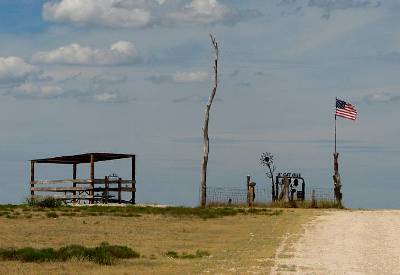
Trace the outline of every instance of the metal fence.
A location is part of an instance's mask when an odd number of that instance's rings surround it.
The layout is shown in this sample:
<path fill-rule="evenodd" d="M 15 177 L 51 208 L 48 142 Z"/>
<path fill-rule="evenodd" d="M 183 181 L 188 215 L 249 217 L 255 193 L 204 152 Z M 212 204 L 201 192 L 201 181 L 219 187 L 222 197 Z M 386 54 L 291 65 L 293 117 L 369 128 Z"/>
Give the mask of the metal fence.
<path fill-rule="evenodd" d="M 217 187 L 207 187 L 207 204 L 225 204 L 242 205 L 247 204 L 247 192 L 246 188 Z M 314 199 L 317 200 L 335 201 L 334 193 L 332 188 L 322 188 L 306 187 L 305 194 L 305 200 L 312 200 L 314 192 Z M 268 203 L 272 201 L 271 189 L 259 188 L 256 187 L 255 192 L 255 203 Z"/>

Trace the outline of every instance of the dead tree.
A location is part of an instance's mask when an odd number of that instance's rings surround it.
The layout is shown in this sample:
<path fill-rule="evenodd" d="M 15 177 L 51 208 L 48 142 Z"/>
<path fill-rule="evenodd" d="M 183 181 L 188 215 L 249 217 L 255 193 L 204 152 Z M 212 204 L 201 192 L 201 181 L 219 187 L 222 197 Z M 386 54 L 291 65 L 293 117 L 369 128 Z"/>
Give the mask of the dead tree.
<path fill-rule="evenodd" d="M 201 206 L 205 208 L 207 199 L 206 195 L 207 179 L 207 168 L 209 153 L 209 138 L 208 134 L 209 124 L 210 110 L 217 90 L 218 84 L 218 64 L 219 52 L 218 43 L 215 38 L 211 33 L 210 36 L 215 55 L 213 68 L 214 70 L 214 81 L 212 91 L 207 103 L 205 111 L 203 133 L 204 146 L 203 151 L 203 158 L 201 170 L 201 183 L 200 181 L 201 189 Z"/>

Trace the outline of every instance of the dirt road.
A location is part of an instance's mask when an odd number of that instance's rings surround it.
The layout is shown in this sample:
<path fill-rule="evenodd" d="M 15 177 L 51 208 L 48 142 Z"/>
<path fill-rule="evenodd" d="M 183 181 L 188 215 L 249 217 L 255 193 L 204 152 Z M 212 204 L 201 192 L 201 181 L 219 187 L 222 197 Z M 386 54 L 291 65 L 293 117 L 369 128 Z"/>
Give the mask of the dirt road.
<path fill-rule="evenodd" d="M 353 211 L 342 211 L 330 211 L 306 225 L 305 233 L 296 242 L 291 241 L 292 236 L 288 236 L 282 243 L 277 253 L 274 266 L 271 274 L 396 274 L 400 274 L 400 210 Z"/>

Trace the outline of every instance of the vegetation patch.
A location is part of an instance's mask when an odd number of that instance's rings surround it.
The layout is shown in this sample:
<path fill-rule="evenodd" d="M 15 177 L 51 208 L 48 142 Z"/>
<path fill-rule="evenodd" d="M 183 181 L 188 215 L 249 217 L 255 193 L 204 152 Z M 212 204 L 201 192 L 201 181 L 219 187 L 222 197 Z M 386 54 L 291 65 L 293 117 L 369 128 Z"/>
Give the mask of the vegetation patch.
<path fill-rule="evenodd" d="M 197 250 L 195 254 L 191 254 L 183 252 L 184 253 L 179 254 L 178 252 L 174 251 L 169 251 L 165 253 L 166 256 L 171 258 L 178 259 L 192 259 L 205 257 L 210 256 L 210 253 L 206 251 L 198 250 Z"/>
<path fill-rule="evenodd" d="M 83 206 L 85 207 L 79 207 L 82 215 L 88 215 L 90 216 L 101 215 L 127 217 L 139 217 L 147 214 L 169 216 L 180 218 L 178 217 L 196 217 L 204 219 L 208 219 L 219 218 L 229 216 L 234 216 L 239 214 L 272 215 L 280 215 L 279 211 L 275 210 L 255 208 L 255 209 L 239 207 L 209 207 L 205 208 L 197 207 L 193 208 L 189 207 L 162 207 L 140 206 L 129 206 L 123 207 L 107 206 L 95 206 L 89 207 Z"/>
<path fill-rule="evenodd" d="M 43 198 L 28 198 L 27 200 L 27 204 L 30 206 L 32 206 L 44 208 L 58 208 L 62 206 L 63 204 L 64 203 L 60 200 L 52 197 L 45 197 Z"/>
<path fill-rule="evenodd" d="M 0 259 L 5 260 L 16 260 L 24 262 L 43 262 L 66 261 L 73 259 L 85 260 L 94 262 L 103 265 L 112 265 L 119 259 L 127 259 L 140 257 L 140 254 L 125 246 L 114 245 L 110 245 L 107 243 L 102 243 L 100 246 L 92 248 L 88 248 L 78 245 L 71 245 L 63 247 L 57 250 L 57 249 L 50 248 L 38 249 L 30 247 L 18 249 L 0 249 Z"/>
<path fill-rule="evenodd" d="M 17 218 L 17 216 L 25 217 L 27 216 L 32 217 L 33 213 L 43 212 L 49 218 L 58 218 L 59 216 L 72 217 L 76 216 L 80 217 L 95 216 L 110 216 L 131 218 L 138 217 L 145 215 L 159 215 L 178 218 L 194 217 L 204 219 L 211 219 L 239 215 L 268 215 L 272 216 L 281 214 L 281 210 L 264 208 L 267 206 L 249 208 L 247 207 L 227 206 L 223 207 L 211 206 L 205 208 L 197 207 L 164 207 L 142 206 L 127 206 L 123 207 L 117 206 L 102 206 L 98 205 L 90 206 L 80 206 L 78 207 L 62 205 L 59 200 L 52 198 L 46 198 L 42 200 L 29 201 L 31 206 L 23 205 L 10 208 L 4 206 L 0 207 L 0 216 L 11 218 Z"/>
<path fill-rule="evenodd" d="M 52 211 L 53 212 L 47 212 L 46 215 L 48 218 L 58 218 L 59 217 L 57 213 Z"/>
<path fill-rule="evenodd" d="M 302 208 L 307 209 L 311 208 L 322 209 L 344 209 L 344 206 L 334 201 L 328 200 L 306 200 L 304 201 L 292 201 L 286 202 L 280 201 L 272 202 L 268 204 L 264 205 L 264 206 L 272 208 Z"/>

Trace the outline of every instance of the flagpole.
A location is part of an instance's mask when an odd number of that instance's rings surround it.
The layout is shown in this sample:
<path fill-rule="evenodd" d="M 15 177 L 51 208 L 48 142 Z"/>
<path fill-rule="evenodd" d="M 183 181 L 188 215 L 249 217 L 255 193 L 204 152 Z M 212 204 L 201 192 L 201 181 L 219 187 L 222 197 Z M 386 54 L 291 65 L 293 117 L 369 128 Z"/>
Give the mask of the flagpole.
<path fill-rule="evenodd" d="M 336 110 L 337 96 L 335 99 L 335 134 L 334 147 L 334 151 L 335 155 L 337 151 L 336 141 L 337 143 L 337 121 Z"/>
<path fill-rule="evenodd" d="M 334 151 L 336 155 L 337 151 L 337 117 L 335 112 L 335 142 L 334 147 L 335 151 Z"/>

